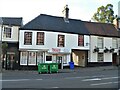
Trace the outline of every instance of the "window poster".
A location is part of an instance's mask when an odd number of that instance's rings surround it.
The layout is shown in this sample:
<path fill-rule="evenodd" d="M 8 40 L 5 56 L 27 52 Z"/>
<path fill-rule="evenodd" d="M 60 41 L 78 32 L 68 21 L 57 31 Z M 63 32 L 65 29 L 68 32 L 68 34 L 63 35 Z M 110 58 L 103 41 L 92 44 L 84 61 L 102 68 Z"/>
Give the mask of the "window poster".
<path fill-rule="evenodd" d="M 20 65 L 27 65 L 27 57 L 28 53 L 26 52 L 21 52 L 20 55 Z"/>
<path fill-rule="evenodd" d="M 29 65 L 36 65 L 36 52 L 29 52 L 28 66 Z"/>

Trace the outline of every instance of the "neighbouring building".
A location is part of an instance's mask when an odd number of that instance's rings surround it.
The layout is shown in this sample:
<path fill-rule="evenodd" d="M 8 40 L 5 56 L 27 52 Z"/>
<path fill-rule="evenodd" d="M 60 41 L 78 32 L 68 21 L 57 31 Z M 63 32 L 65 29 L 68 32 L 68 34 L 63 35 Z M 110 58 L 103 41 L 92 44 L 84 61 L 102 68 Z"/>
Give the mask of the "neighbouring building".
<path fill-rule="evenodd" d="M 120 43 L 119 45 L 120 41 L 120 36 L 118 34 L 118 29 L 112 24 L 92 22 L 85 22 L 85 26 L 88 30 L 90 34 L 90 48 L 89 55 L 88 66 L 103 65 L 116 65 L 118 61 L 117 56 L 118 58 Z"/>
<path fill-rule="evenodd" d="M 19 36 L 19 29 L 22 25 L 22 18 L 20 17 L 0 17 L 0 39 L 2 42 L 2 67 L 6 69 L 17 69 L 19 66 L 19 62 L 18 64 L 19 60 L 19 49 L 18 51 L 19 46 L 18 42 Z"/>

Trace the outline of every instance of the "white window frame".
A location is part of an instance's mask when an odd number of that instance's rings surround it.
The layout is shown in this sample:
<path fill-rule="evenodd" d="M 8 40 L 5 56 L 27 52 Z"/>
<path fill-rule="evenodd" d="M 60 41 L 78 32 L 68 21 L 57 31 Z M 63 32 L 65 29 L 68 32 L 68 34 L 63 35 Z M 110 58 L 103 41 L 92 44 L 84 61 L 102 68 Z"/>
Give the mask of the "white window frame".
<path fill-rule="evenodd" d="M 102 53 L 98 53 L 97 57 L 97 61 L 100 62 L 104 62 L 104 54 Z M 100 55 L 101 55 L 101 56 L 100 57 Z"/>
<path fill-rule="evenodd" d="M 117 38 L 113 38 L 112 41 L 112 48 L 117 49 L 118 47 L 118 42 Z"/>
<path fill-rule="evenodd" d="M 3 32 L 4 30 L 4 32 L 3 36 L 6 38 L 12 38 L 12 27 L 8 26 L 5 26 Z M 8 32 L 7 28 L 8 29 L 10 30 L 9 34 L 10 32 L 10 37 L 7 36 Z"/>
<path fill-rule="evenodd" d="M 21 52 L 20 53 L 20 65 L 27 65 L 28 53 L 29 52 L 23 51 Z"/>
<path fill-rule="evenodd" d="M 104 39 L 99 37 L 97 40 L 97 47 L 101 49 L 103 49 L 104 41 Z M 100 41 L 101 39 L 101 43 Z"/>
<path fill-rule="evenodd" d="M 28 57 L 28 65 L 36 65 L 36 52 L 31 52 L 33 51 L 29 52 Z"/>
<path fill-rule="evenodd" d="M 36 53 L 37 59 L 37 66 L 39 62 L 40 63 L 43 63 L 44 62 L 43 59 L 44 61 L 43 56 L 43 52 L 38 52 Z"/>

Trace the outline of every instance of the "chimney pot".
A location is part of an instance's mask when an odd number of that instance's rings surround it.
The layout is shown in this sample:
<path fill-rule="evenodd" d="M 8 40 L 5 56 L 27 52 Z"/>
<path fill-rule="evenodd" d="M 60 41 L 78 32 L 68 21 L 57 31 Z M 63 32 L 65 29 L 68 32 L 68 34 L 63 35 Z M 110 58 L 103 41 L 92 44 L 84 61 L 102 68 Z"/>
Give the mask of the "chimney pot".
<path fill-rule="evenodd" d="M 64 15 L 64 18 L 65 22 L 69 22 L 68 17 L 69 19 L 69 9 L 67 4 L 64 8 L 64 10 L 62 11 Z"/>

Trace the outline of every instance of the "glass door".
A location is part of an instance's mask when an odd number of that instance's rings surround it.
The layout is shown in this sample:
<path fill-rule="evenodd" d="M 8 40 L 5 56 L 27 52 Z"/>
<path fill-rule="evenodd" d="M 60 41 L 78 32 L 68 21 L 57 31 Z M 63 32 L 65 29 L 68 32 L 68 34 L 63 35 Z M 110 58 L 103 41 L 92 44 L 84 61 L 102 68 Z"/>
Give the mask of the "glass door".
<path fill-rule="evenodd" d="M 63 69 L 63 56 L 57 56 L 57 63 L 59 63 L 59 69 Z"/>
<path fill-rule="evenodd" d="M 15 56 L 15 54 L 7 54 L 7 69 L 14 69 Z"/>

